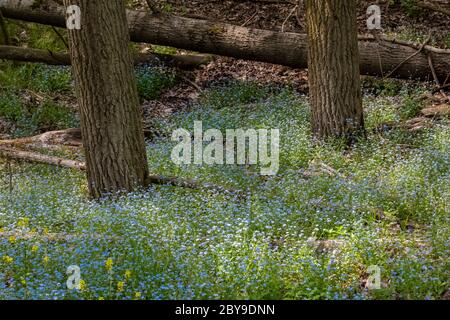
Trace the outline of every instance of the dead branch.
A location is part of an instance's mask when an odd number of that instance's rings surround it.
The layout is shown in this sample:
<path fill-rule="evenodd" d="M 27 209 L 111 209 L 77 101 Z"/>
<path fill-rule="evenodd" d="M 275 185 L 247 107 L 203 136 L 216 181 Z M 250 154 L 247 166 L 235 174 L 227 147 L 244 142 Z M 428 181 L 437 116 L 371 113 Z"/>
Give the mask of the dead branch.
<path fill-rule="evenodd" d="M 432 93 L 436 93 L 440 91 L 445 89 L 450 88 L 450 83 L 448 84 L 446 84 L 434 89 L 432 92 Z"/>
<path fill-rule="evenodd" d="M 298 6 L 296 5 L 289 13 L 288 15 L 282 24 L 281 28 L 281 32 L 284 32 L 285 25 L 289 20 L 296 10 L 297 10 Z"/>
<path fill-rule="evenodd" d="M 388 37 L 382 35 L 378 35 L 378 37 L 370 36 L 362 35 L 364 36 L 358 36 L 359 41 L 377 41 L 381 40 L 388 43 L 401 45 L 410 47 L 415 49 L 418 50 L 420 49 L 422 45 L 413 42 L 400 40 L 396 39 L 392 39 Z M 450 49 L 446 49 L 438 48 L 428 45 L 424 45 L 423 50 L 424 50 L 440 54 L 450 54 Z"/>
<path fill-rule="evenodd" d="M 386 75 L 385 74 L 384 78 L 388 78 L 399 68 L 405 63 L 417 55 L 423 50 L 426 45 L 431 39 L 431 37 L 428 37 L 426 40 L 420 47 L 417 51 L 409 56 L 398 65 L 391 71 Z"/>
<path fill-rule="evenodd" d="M 257 16 L 258 12 L 257 9 L 254 14 L 242 24 L 241 23 L 241 27 L 244 27 L 249 23 Z"/>
<path fill-rule="evenodd" d="M 433 62 L 430 52 L 428 55 L 428 60 L 430 68 L 432 72 L 433 78 L 435 82 L 438 87 L 441 87 L 441 85 L 436 73 L 433 63 Z M 441 88 L 439 91 L 444 98 L 450 101 L 450 99 Z"/>
<path fill-rule="evenodd" d="M 66 49 L 69 50 L 69 46 L 67 42 L 63 36 L 57 29 L 56 27 L 52 26 L 52 29 L 55 33 L 60 39 L 63 43 Z"/>
<path fill-rule="evenodd" d="M 0 156 L 9 158 L 10 159 L 22 160 L 28 162 L 34 162 L 69 168 L 80 170 L 85 170 L 85 163 L 80 161 L 70 160 L 52 156 L 45 155 L 38 153 L 16 149 L 11 147 L 0 146 Z"/>

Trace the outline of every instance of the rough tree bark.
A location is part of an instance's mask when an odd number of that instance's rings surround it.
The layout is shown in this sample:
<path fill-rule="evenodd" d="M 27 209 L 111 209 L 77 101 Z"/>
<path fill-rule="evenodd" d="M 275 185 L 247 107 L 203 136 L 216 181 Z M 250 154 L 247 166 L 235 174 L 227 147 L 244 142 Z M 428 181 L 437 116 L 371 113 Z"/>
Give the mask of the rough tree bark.
<path fill-rule="evenodd" d="M 88 184 L 91 197 L 98 198 L 106 194 L 132 190 L 138 187 L 147 185 L 149 173 L 136 85 L 133 73 L 131 54 L 128 49 L 129 35 L 127 27 L 124 0 L 64 0 L 65 6 L 78 5 L 81 10 L 81 29 L 69 30 L 70 52 L 80 114 L 81 130 L 85 152 Z"/>
<path fill-rule="evenodd" d="M 129 24 L 131 40 L 137 42 L 144 42 L 200 52 L 228 56 L 241 59 L 253 60 L 283 65 L 295 68 L 306 68 L 308 47 L 306 35 L 294 33 L 283 33 L 243 27 L 227 24 L 163 14 L 152 14 L 140 11 L 128 11 L 127 15 Z M 412 56 L 420 48 L 400 42 L 394 43 L 385 41 L 379 43 L 373 39 L 364 38 L 364 41 L 359 41 L 361 75 L 383 76 L 394 70 L 390 77 L 431 80 L 432 76 L 428 61 L 428 53 L 433 54 L 433 61 L 437 76 L 442 82 L 447 78 L 450 68 L 450 51 L 426 46 L 420 53 L 405 61 L 406 57 Z M 62 27 L 66 26 L 63 12 L 57 8 L 37 9 L 30 10 L 30 5 L 17 5 L 13 0 L 6 0 L 5 4 L 0 4 L 4 17 Z"/>
<path fill-rule="evenodd" d="M 326 138 L 332 136 L 342 136 L 350 140 L 364 132 L 364 125 L 360 79 L 358 43 L 357 34 L 356 5 L 355 0 L 306 0 L 308 36 L 309 42 L 308 58 L 309 82 L 313 132 L 319 138 Z"/>

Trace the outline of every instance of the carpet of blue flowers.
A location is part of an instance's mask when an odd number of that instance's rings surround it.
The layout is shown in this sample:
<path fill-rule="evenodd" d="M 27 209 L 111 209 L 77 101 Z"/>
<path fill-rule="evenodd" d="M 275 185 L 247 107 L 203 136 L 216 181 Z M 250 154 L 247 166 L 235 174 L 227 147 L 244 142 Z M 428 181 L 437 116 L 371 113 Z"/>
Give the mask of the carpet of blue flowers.
<path fill-rule="evenodd" d="M 11 168 L 2 159 L 0 175 L 0 299 L 360 299 L 441 299 L 448 295 L 449 257 L 450 133 L 447 120 L 415 134 L 395 125 L 389 130 L 376 130 L 385 122 L 400 124 L 404 119 L 405 106 L 417 88 L 397 92 L 397 96 L 366 94 L 364 100 L 369 136 L 349 150 L 339 141 L 315 142 L 311 137 L 307 99 L 290 88 L 280 87 L 262 87 L 255 84 L 238 82 L 208 89 L 202 95 L 197 105 L 166 118 L 154 120 L 160 136 L 148 142 L 149 165 L 153 173 L 194 179 L 242 191 L 238 193 L 217 192 L 165 186 L 156 186 L 114 199 L 104 199 L 98 202 L 88 200 L 85 177 L 81 172 L 38 164 L 12 163 Z M 281 133 L 280 168 L 277 176 L 263 178 L 255 166 L 175 166 L 169 158 L 174 144 L 169 138 L 172 130 L 182 127 L 192 131 L 194 120 L 202 120 L 204 128 L 279 128 Z M 66 269 L 77 264 L 81 271 L 80 289 L 68 290 Z M 368 266 L 379 265 L 381 272 L 381 289 L 367 288 Z M 336 243 L 336 248 L 321 250 L 316 244 Z M 321 164 L 333 169 L 329 172 L 317 169 Z M 1 94 L 15 95 L 14 89 Z M 3 98 L 4 107 L 12 98 Z"/>

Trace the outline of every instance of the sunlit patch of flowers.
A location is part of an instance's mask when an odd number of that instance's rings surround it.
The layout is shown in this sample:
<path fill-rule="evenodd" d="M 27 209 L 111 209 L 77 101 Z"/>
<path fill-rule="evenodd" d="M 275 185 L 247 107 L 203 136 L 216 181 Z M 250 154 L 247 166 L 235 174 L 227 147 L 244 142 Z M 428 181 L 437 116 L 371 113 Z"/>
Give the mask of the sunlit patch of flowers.
<path fill-rule="evenodd" d="M 80 279 L 79 286 L 79 290 L 82 291 L 86 291 L 87 289 L 87 284 L 85 280 L 84 279 Z"/>
<path fill-rule="evenodd" d="M 7 255 L 4 255 L 2 258 L 3 262 L 6 264 L 12 264 L 14 260 L 13 258 Z"/>
<path fill-rule="evenodd" d="M 194 120 L 201 119 L 206 127 L 222 129 L 231 128 L 279 128 L 281 132 L 281 154 L 279 175 L 267 178 L 259 177 L 257 168 L 233 166 L 176 166 L 169 160 L 173 143 L 164 135 L 149 145 L 148 152 L 151 172 L 196 179 L 246 191 L 243 195 L 161 186 L 156 186 L 111 200 L 92 202 L 86 199 L 84 174 L 74 171 L 40 165 L 23 164 L 14 168 L 12 194 L 3 182 L 8 178 L 6 173 L 0 172 L 0 299 L 199 299 L 350 299 L 395 298 L 440 299 L 448 288 L 448 255 L 450 234 L 448 208 L 450 190 L 449 131 L 442 125 L 414 137 L 414 148 L 401 148 L 413 138 L 399 131 L 370 136 L 368 141 L 359 143 L 350 151 L 343 152 L 339 142 L 314 143 L 309 130 L 309 112 L 305 97 L 285 88 L 239 88 L 241 84 L 233 86 L 223 94 L 215 87 L 210 97 L 206 91 L 200 107 L 162 121 L 167 129 L 183 127 L 189 130 Z M 381 269 L 381 289 L 373 290 L 366 288 L 367 267 L 377 264 Z M 66 269 L 73 265 L 80 266 L 79 289 L 68 290 Z M 337 170 L 335 175 L 318 171 L 308 180 L 301 173 L 315 168 L 320 161 Z M 391 118 L 395 108 L 388 108 L 389 115 L 380 114 L 373 100 L 367 111 L 374 120 Z M 339 247 L 331 249 L 320 248 L 319 241 L 335 241 Z"/>
<path fill-rule="evenodd" d="M 113 260 L 110 258 L 108 258 L 105 262 L 105 270 L 106 268 L 107 272 L 111 272 L 112 270 L 113 264 Z"/>
<path fill-rule="evenodd" d="M 9 235 L 8 241 L 10 244 L 14 244 L 16 241 L 16 237 L 12 235 L 10 237 Z"/>

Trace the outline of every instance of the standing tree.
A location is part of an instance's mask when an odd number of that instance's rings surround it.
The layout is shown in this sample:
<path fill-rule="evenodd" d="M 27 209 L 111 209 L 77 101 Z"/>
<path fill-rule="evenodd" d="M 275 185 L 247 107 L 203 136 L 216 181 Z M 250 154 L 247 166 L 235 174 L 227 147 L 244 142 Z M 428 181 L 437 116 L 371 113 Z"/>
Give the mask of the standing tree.
<path fill-rule="evenodd" d="M 75 5 L 81 9 L 81 29 L 69 29 L 70 52 L 80 114 L 82 138 L 85 151 L 88 183 L 91 197 L 98 198 L 105 194 L 132 190 L 148 183 L 148 166 L 136 84 L 134 76 L 132 58 L 128 48 L 129 36 L 124 0 L 64 0 L 66 6 Z"/>
<path fill-rule="evenodd" d="M 358 41 L 357 34 L 356 5 L 355 0 L 306 0 L 306 4 L 308 35 L 308 61 L 310 100 L 312 111 L 312 126 L 314 134 L 319 138 L 324 138 L 332 136 L 338 136 L 345 137 L 350 143 L 358 135 L 364 134 L 364 124 L 360 80 Z"/>

